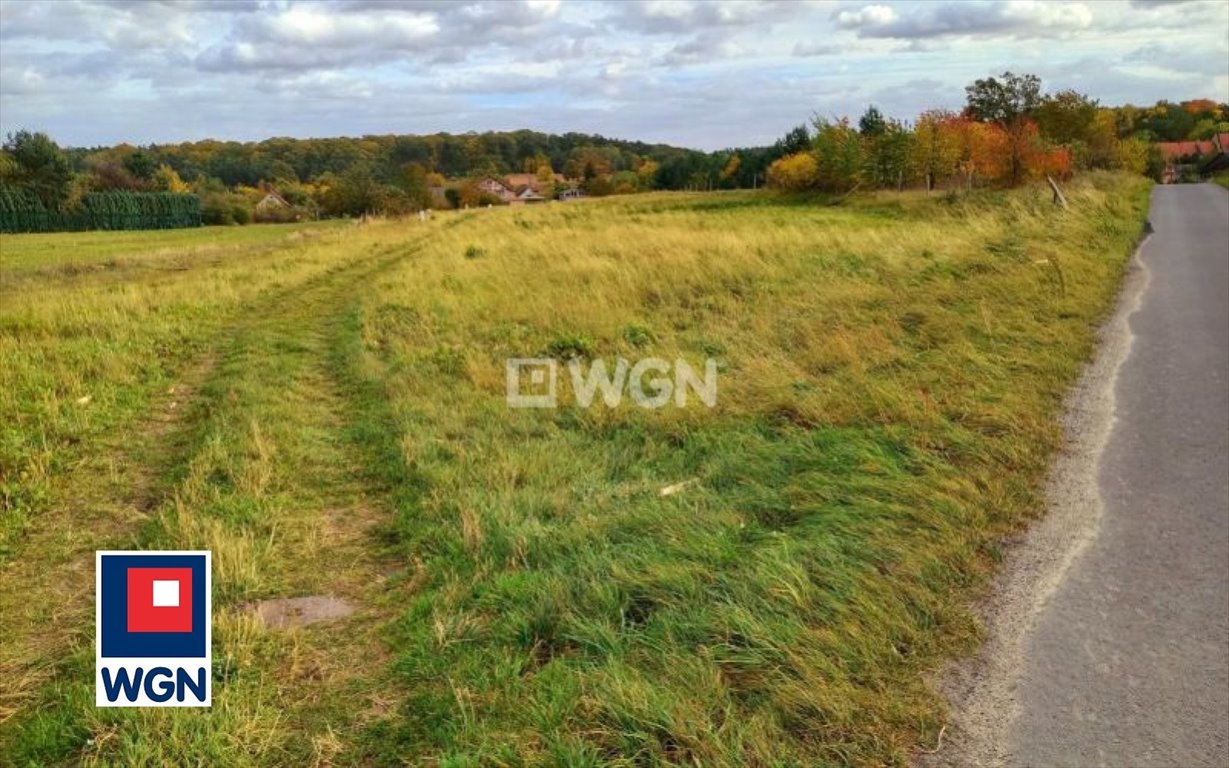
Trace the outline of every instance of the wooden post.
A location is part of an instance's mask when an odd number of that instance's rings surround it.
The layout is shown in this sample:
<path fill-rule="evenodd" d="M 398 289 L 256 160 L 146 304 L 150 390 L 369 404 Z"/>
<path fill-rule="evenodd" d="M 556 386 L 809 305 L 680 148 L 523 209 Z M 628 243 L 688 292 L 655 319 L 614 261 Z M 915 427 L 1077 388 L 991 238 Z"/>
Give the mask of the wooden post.
<path fill-rule="evenodd" d="M 1047 180 L 1053 192 L 1053 203 L 1057 205 L 1061 205 L 1064 210 L 1067 210 L 1069 207 L 1064 195 L 1052 177 L 1047 175 Z"/>

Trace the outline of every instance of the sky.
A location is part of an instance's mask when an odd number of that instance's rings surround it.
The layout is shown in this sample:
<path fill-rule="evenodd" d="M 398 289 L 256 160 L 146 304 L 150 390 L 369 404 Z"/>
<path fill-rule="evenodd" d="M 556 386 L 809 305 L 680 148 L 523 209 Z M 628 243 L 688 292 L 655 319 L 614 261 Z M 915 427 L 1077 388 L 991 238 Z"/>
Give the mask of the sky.
<path fill-rule="evenodd" d="M 770 143 L 813 115 L 856 117 L 871 103 L 888 115 L 909 120 L 928 107 L 960 108 L 968 82 L 1006 70 L 1038 74 L 1048 92 L 1072 87 L 1109 105 L 1203 98 L 1229 102 L 1229 0 L 1051 2 L 1040 0 L 889 2 L 651 0 L 639 2 L 319 0 L 184 0 L 177 2 L 70 0 L 0 0 L 0 134 L 23 128 L 44 131 L 66 146 L 163 143 L 212 138 L 254 141 L 275 136 L 312 137 L 529 129 L 558 133 L 574 131 L 712 150 Z"/>

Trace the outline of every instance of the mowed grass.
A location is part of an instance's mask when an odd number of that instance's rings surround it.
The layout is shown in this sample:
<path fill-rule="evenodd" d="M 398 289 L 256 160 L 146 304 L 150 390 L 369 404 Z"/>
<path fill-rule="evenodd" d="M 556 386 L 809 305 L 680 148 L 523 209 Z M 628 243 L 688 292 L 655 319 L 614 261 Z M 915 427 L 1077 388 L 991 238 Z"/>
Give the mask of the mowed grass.
<path fill-rule="evenodd" d="M 211 548 L 215 553 L 215 707 L 210 711 L 98 711 L 92 707 L 92 613 L 23 608 L 0 656 L 21 689 L 1 700 L 0 748 L 23 762 L 295 764 L 812 766 L 904 764 L 912 750 L 935 743 L 943 706 L 925 680 L 946 657 L 972 648 L 978 632 L 967 606 L 992 569 L 998 542 L 1042 510 L 1041 479 L 1059 440 L 1060 401 L 1086 359 L 1146 213 L 1147 182 L 1102 174 L 1072 183 L 1064 213 L 1040 190 L 965 196 L 891 196 L 830 206 L 758 194 L 654 195 L 533 208 L 480 210 L 337 231 L 181 270 L 145 270 L 118 282 L 99 273 L 45 274 L 0 306 L 5 381 L 3 465 L 9 533 L 0 608 L 73 596 L 48 578 L 30 594 L 10 574 L 90 569 L 95 544 Z M 717 405 L 577 407 L 562 370 L 560 409 L 510 409 L 504 400 L 507 358 L 572 355 L 588 361 L 653 357 L 719 364 Z M 360 608 L 345 622 L 279 634 L 257 625 L 242 608 L 256 597 L 340 593 Z M 195 375 L 194 394 L 163 430 L 146 427 L 164 414 L 167 386 Z M 4 237 L 3 250 L 33 248 L 30 239 Z M 47 625 L 61 641 L 31 649 Z M 111 480 L 90 473 L 111 461 Z M 83 498 L 95 519 L 79 522 Z"/>
<path fill-rule="evenodd" d="M 295 224 L 276 224 L 240 227 L 219 227 L 169 230 L 99 231 L 47 234 L 25 237 L 5 235 L 6 252 L 0 266 L 0 281 L 40 269 L 70 273 L 87 269 L 113 269 L 140 261 L 148 261 L 163 257 L 198 257 L 204 254 L 238 250 L 254 245 L 276 243 L 297 232 L 308 232 L 338 228 L 339 222 L 324 221 Z"/>

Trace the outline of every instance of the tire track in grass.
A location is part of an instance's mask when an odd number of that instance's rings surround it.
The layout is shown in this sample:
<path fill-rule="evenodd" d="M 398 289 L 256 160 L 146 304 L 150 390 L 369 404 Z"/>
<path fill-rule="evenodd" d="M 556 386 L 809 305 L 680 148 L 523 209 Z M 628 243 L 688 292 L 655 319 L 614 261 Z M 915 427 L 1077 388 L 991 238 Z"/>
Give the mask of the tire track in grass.
<path fill-rule="evenodd" d="M 93 550 L 136 546 L 137 530 L 174 490 L 164 478 L 187 459 L 193 449 L 195 424 L 202 419 L 201 388 L 213 379 L 222 339 L 248 317 L 259 315 L 259 306 L 246 306 L 237 312 L 238 319 L 219 332 L 202 355 L 177 377 L 177 384 L 150 397 L 150 407 L 132 426 L 106 435 L 64 475 L 55 477 L 55 501 L 33 520 L 15 553 L 0 564 L 0 678 L 6 681 L 0 692 L 0 746 L 4 745 L 3 723 L 16 715 L 35 689 L 57 674 L 57 663 L 72 650 L 93 642 Z M 336 268 L 310 278 L 302 284 L 278 290 L 262 298 L 264 305 L 276 305 L 300 290 L 328 283 L 339 272 Z"/>
<path fill-rule="evenodd" d="M 331 350 L 354 297 L 368 281 L 414 251 L 414 242 L 384 249 L 275 295 L 231 326 L 225 346 L 182 426 L 137 429 L 135 447 L 120 452 L 122 468 L 106 488 L 96 492 L 92 473 L 79 471 L 67 478 L 56 518 L 70 524 L 76 510 L 87 507 L 102 511 L 67 537 L 50 518 L 6 572 L 0 605 L 20 633 L 41 638 L 51 626 L 59 641 L 34 647 L 6 636 L 5 670 L 27 676 L 0 726 L 0 748 L 35 762 L 83 761 L 166 762 L 207 754 L 224 763 L 329 757 L 342 745 L 334 727 L 344 717 L 321 690 L 371 656 L 373 633 L 353 631 L 372 622 L 366 607 L 345 622 L 345 632 L 360 636 L 347 653 L 328 648 L 341 633 L 311 629 L 277 633 L 264 630 L 243 608 L 250 599 L 331 589 L 365 606 L 379 587 L 367 529 L 384 509 L 381 500 L 365 493 L 360 459 L 343 438 L 350 405 Z M 215 706 L 212 712 L 149 710 L 94 710 L 92 702 L 92 549 L 132 545 L 142 548 L 210 548 L 215 550 Z M 156 473 L 129 461 L 170 448 L 173 482 L 148 491 L 143 506 L 158 512 L 142 526 L 127 490 Z M 46 608 L 41 612 L 11 613 L 21 601 Z M 319 725 L 296 730 L 296 714 Z M 32 584 L 21 578 L 39 572 L 46 577 Z M 91 464 L 114 462 L 112 455 L 99 455 Z"/>
<path fill-rule="evenodd" d="M 210 376 L 217 358 L 207 353 L 180 376 L 176 384 L 153 398 L 151 408 L 131 434 L 108 438 L 100 451 L 83 458 L 61 482 L 60 502 L 36 519 L 17 553 L 0 565 L 0 681 L 0 726 L 18 713 L 36 689 L 55 677 L 61 655 L 91 643 L 93 606 L 93 551 L 111 546 L 122 547 L 131 541 L 131 532 L 155 503 L 155 471 L 142 463 L 142 457 L 181 440 L 190 408 L 183 405 L 193 400 L 201 383 Z M 0 727 L 0 749 L 5 743 Z"/>

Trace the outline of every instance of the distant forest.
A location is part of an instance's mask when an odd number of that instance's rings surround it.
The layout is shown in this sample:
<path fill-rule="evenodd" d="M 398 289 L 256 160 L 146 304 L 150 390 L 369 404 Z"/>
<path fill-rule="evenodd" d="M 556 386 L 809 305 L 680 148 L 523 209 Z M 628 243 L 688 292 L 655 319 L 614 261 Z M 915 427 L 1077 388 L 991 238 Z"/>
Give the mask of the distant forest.
<path fill-rule="evenodd" d="M 60 148 L 45 134 L 22 131 L 10 135 L 0 156 L 0 185 L 33 191 L 47 210 L 75 209 L 90 192 L 118 190 L 130 191 L 193 192 L 200 196 L 204 223 L 244 223 L 262 214 L 255 204 L 272 190 L 292 206 L 263 212 L 268 218 L 359 215 L 368 212 L 402 213 L 432 206 L 495 203 L 474 184 L 484 178 L 526 173 L 553 179 L 556 173 L 567 178 L 566 184 L 552 184 L 555 195 L 568 185 L 595 196 L 661 189 L 667 190 L 748 188 L 763 185 L 767 167 L 792 149 L 782 142 L 766 147 L 710 152 L 575 133 L 554 135 L 528 130 L 464 134 L 396 135 L 310 139 L 275 138 L 257 142 L 201 141 L 167 145 Z M 446 186 L 456 192 L 445 199 L 430 192 Z"/>
<path fill-rule="evenodd" d="M 1149 107 L 1107 107 L 1073 90 L 1044 94 L 1037 76 L 1007 74 L 975 81 L 966 88 L 967 103 L 962 111 L 928 110 L 911 122 L 890 119 L 872 105 L 858 120 L 817 115 L 771 145 L 711 152 L 576 133 L 553 135 L 530 130 L 460 134 L 396 135 L 309 139 L 273 138 L 258 142 L 204 141 L 176 144 L 62 149 L 47 135 L 23 130 L 9 135 L 0 154 L 0 213 L 35 221 L 104 206 L 99 194 L 193 194 L 199 198 L 201 222 L 223 224 L 379 213 L 399 214 L 431 207 L 456 207 L 506 202 L 482 189 L 484 179 L 505 179 L 510 174 L 527 174 L 536 194 L 549 199 L 573 188 L 590 197 L 655 190 L 708 190 L 770 186 L 786 191 L 847 192 L 880 188 L 1010 186 L 1047 175 L 1062 177 L 1085 169 L 1106 168 L 1158 175 L 1163 164 L 1156 143 L 1206 138 L 1229 131 L 1229 106 L 1212 101 L 1161 102 Z M 137 209 L 142 203 L 124 198 L 106 198 L 106 206 Z M 162 207 L 181 205 L 166 198 Z"/>
<path fill-rule="evenodd" d="M 542 165 L 573 179 L 637 172 L 647 161 L 654 164 L 653 186 L 666 190 L 724 184 L 728 186 L 752 185 L 754 172 L 761 175 L 775 157 L 769 149 L 734 150 L 749 160 L 745 173 L 723 180 L 719 175 L 730 152 L 708 153 L 666 145 L 613 139 L 577 133 L 554 135 L 527 130 L 463 134 L 396 135 L 311 139 L 274 138 L 254 143 L 207 141 L 136 148 L 68 149 L 77 171 L 88 170 L 91 157 L 101 152 L 147 152 L 149 165 L 167 164 L 187 182 L 210 176 L 230 187 L 280 181 L 314 181 L 328 174 L 341 175 L 357 167 L 368 171 L 379 182 L 399 184 L 407 165 L 414 164 L 450 179 L 537 172 Z"/>

